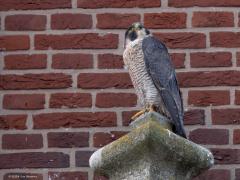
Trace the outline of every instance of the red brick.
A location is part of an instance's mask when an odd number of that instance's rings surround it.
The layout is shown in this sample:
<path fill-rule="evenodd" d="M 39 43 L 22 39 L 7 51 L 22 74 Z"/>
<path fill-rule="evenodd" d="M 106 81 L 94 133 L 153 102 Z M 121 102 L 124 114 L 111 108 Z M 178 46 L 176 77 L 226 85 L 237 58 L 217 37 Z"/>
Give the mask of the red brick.
<path fill-rule="evenodd" d="M 240 154 L 240 149 L 222 149 L 212 148 L 211 151 L 213 153 L 215 161 L 214 160 L 215 165 L 220 164 L 240 164 L 240 159 L 239 152 Z"/>
<path fill-rule="evenodd" d="M 109 73 L 83 73 L 78 75 L 78 88 L 87 89 L 99 89 L 112 88 L 125 89 L 132 88 L 132 83 L 128 73 L 113 73 L 115 74 Z"/>
<path fill-rule="evenodd" d="M 154 33 L 155 37 L 162 41 L 170 48 L 186 48 L 195 49 L 206 48 L 206 38 L 205 34 L 200 33 L 185 32 L 181 32 L 177 33 Z"/>
<path fill-rule="evenodd" d="M 135 22 L 139 22 L 140 20 L 140 15 L 138 14 L 125 14 L 109 13 L 106 13 L 102 14 L 97 14 L 97 28 L 102 29 L 123 29 L 128 28 L 131 24 Z"/>
<path fill-rule="evenodd" d="M 148 13 L 144 14 L 144 24 L 147 28 L 158 29 L 177 29 L 186 28 L 187 13 L 176 13 L 170 12 L 172 13 L 165 12 L 163 13 Z"/>
<path fill-rule="evenodd" d="M 91 15 L 83 14 L 76 14 L 66 13 L 62 13 L 60 14 L 53 14 L 51 17 L 51 28 L 54 29 L 61 29 L 59 30 L 68 29 L 88 29 L 92 27 L 92 17 Z"/>
<path fill-rule="evenodd" d="M 196 143 L 201 144 L 221 145 L 224 145 L 229 143 L 229 131 L 225 129 L 206 129 L 200 128 L 202 129 L 197 129 L 190 132 L 189 137 L 190 140 Z"/>
<path fill-rule="evenodd" d="M 240 91 L 238 90 L 236 90 L 235 93 L 235 103 L 236 105 L 240 105 Z"/>
<path fill-rule="evenodd" d="M 240 52 L 237 52 L 236 59 L 237 57 L 237 66 L 240 66 Z"/>
<path fill-rule="evenodd" d="M 65 168 L 69 167 L 69 155 L 65 154 L 61 152 L 28 152 L 24 153 L 14 153 L 4 154 L 0 154 L 0 168 L 3 169 L 23 168 Z"/>
<path fill-rule="evenodd" d="M 132 1 L 126 0 L 117 1 L 113 0 L 100 0 L 102 1 L 96 0 L 91 0 L 93 1 L 85 0 L 78 0 L 78 7 L 81 8 L 90 8 L 94 9 L 99 8 L 127 8 L 138 7 L 143 8 L 160 7 L 161 5 L 161 1 L 159 0 L 130 0 Z"/>
<path fill-rule="evenodd" d="M 117 121 L 116 113 L 110 112 L 98 112 L 94 113 L 90 112 L 68 112 L 64 113 L 50 113 L 33 115 L 34 130 L 35 129 L 54 129 L 62 127 L 68 128 L 70 127 L 74 128 L 87 127 L 111 127 L 116 126 L 116 119 Z"/>
<path fill-rule="evenodd" d="M 133 114 L 135 114 L 139 111 L 124 111 L 123 113 L 122 111 L 122 116 L 123 124 L 124 126 L 128 126 L 132 121 L 131 117 L 135 115 Z"/>
<path fill-rule="evenodd" d="M 122 55 L 108 54 L 99 54 L 98 57 L 98 68 L 101 69 L 122 69 L 124 67 L 124 63 L 123 60 Z"/>
<path fill-rule="evenodd" d="M 25 35 L 7 35 L 5 36 L 0 36 L 0 50 L 2 51 L 6 51 L 23 50 L 28 50 L 30 47 L 30 40 L 29 36 Z"/>
<path fill-rule="evenodd" d="M 14 129 L 23 130 L 27 128 L 26 125 L 27 115 L 19 115 L 15 114 L 17 115 L 0 115 L 0 129 Z"/>
<path fill-rule="evenodd" d="M 104 108 L 119 107 L 135 107 L 137 104 L 137 96 L 135 94 L 127 93 L 98 93 L 96 97 L 96 106 L 100 108 Z"/>
<path fill-rule="evenodd" d="M 53 35 L 46 35 L 42 34 L 38 35 L 35 35 L 35 49 L 39 50 L 56 49 L 60 50 L 63 49 L 114 49 L 118 48 L 118 35 L 116 34 L 107 34 L 87 33 L 84 33 L 80 34 L 73 34 Z"/>
<path fill-rule="evenodd" d="M 234 25 L 234 14 L 231 12 L 195 12 L 193 13 L 192 22 L 192 26 L 195 27 L 233 27 Z"/>
<path fill-rule="evenodd" d="M 179 83 L 181 87 L 197 87 L 216 86 L 239 86 L 240 84 L 240 71 L 202 71 L 200 72 L 181 72 L 177 74 L 178 80 Z"/>
<path fill-rule="evenodd" d="M 68 180 L 88 180 L 88 173 L 86 172 L 74 171 L 68 172 L 64 172 L 60 171 L 62 172 L 48 172 L 48 179 L 51 180 L 61 180 L 59 179 L 63 180 L 65 179 Z"/>
<path fill-rule="evenodd" d="M 76 151 L 75 158 L 76 167 L 89 167 L 89 159 L 93 153 L 92 151 Z"/>
<path fill-rule="evenodd" d="M 32 89 L 55 89 L 66 88 L 71 87 L 72 82 L 71 75 L 67 75 L 62 73 L 46 73 L 44 74 L 32 74 L 16 75 L 12 74 L 4 75 L 0 75 L 0 89 L 3 90 L 12 90 L 27 89 L 25 90 Z"/>
<path fill-rule="evenodd" d="M 84 69 L 93 68 L 93 56 L 89 54 L 63 54 L 59 53 L 61 54 L 54 54 L 52 57 L 52 68 L 55 69 Z"/>
<path fill-rule="evenodd" d="M 215 90 L 207 91 L 189 91 L 188 96 L 188 103 L 189 105 L 200 106 L 213 106 L 226 105 L 230 104 L 230 93 L 229 91 Z"/>
<path fill-rule="evenodd" d="M 219 125 L 236 124 L 240 124 L 240 109 L 213 109 L 212 112 L 212 118 L 213 124 Z"/>
<path fill-rule="evenodd" d="M 48 142 L 48 147 L 66 148 L 79 147 L 88 147 L 89 145 L 89 133 L 87 132 L 51 132 L 47 134 Z"/>
<path fill-rule="evenodd" d="M 219 47 L 232 48 L 236 48 L 240 47 L 240 32 L 210 32 L 210 42 L 212 47 Z"/>
<path fill-rule="evenodd" d="M 94 147 L 102 147 L 118 139 L 128 133 L 126 132 L 113 131 L 109 133 L 99 132 L 94 134 L 93 139 Z"/>
<path fill-rule="evenodd" d="M 34 31 L 38 31 L 45 30 L 46 28 L 46 22 L 47 20 L 45 15 L 29 15 L 31 14 L 25 15 L 18 14 L 16 15 L 11 15 L 6 17 L 5 20 L 5 30 L 16 31 L 30 30 Z"/>
<path fill-rule="evenodd" d="M 205 172 L 202 173 L 202 174 L 192 180 L 231 180 L 231 177 L 230 170 L 222 169 L 212 169 L 210 170 L 209 170 Z"/>
<path fill-rule="evenodd" d="M 71 6 L 71 0 L 57 0 L 59 1 L 45 0 L 36 1 L 34 0 L 23 0 L 25 1 L 19 0 L 7 0 L 9 1 L 4 0 L 0 0 L 0 9 L 1 11 L 5 11 L 13 9 L 18 10 L 23 10 L 40 9 L 47 9 L 64 8 L 70 8 Z"/>
<path fill-rule="evenodd" d="M 5 149 L 38 149 L 43 147 L 43 139 L 41 134 L 4 134 L 2 137 L 2 148 Z"/>
<path fill-rule="evenodd" d="M 18 54 L 14 55 L 8 55 L 4 57 L 4 62 L 5 64 L 4 69 L 14 70 L 21 69 L 43 69 L 47 67 L 47 55 L 43 54 L 36 54 L 32 55 L 22 54 L 17 55 Z"/>
<path fill-rule="evenodd" d="M 235 172 L 235 180 L 240 180 L 240 169 L 236 169 Z"/>
<path fill-rule="evenodd" d="M 170 54 L 170 56 L 172 60 L 173 64 L 175 68 L 185 68 L 185 60 L 186 54 L 184 53 L 174 53 Z"/>
<path fill-rule="evenodd" d="M 3 98 L 3 108 L 6 109 L 12 109 L 27 110 L 42 109 L 44 108 L 45 100 L 45 95 L 43 94 L 5 94 Z"/>
<path fill-rule="evenodd" d="M 109 180 L 109 178 L 103 175 L 100 175 L 96 173 L 94 175 L 94 180 Z"/>
<path fill-rule="evenodd" d="M 52 108 L 62 108 L 67 107 L 71 108 L 86 107 L 91 107 L 92 105 L 92 99 L 91 94 L 87 93 L 54 93 L 56 94 L 51 94 L 50 100 L 50 104 L 49 107 Z"/>
<path fill-rule="evenodd" d="M 20 180 L 24 179 L 29 180 L 43 180 L 43 176 L 41 174 L 31 173 L 8 173 L 4 175 L 3 180 Z"/>
<path fill-rule="evenodd" d="M 240 129 L 235 129 L 233 133 L 233 143 L 236 144 L 240 144 Z"/>
<path fill-rule="evenodd" d="M 233 55 L 229 52 L 210 52 L 212 53 L 204 52 L 198 52 L 196 53 L 191 53 L 190 56 L 190 61 L 191 67 L 197 68 L 210 67 L 228 67 L 232 66 L 232 60 L 231 62 L 232 56 Z"/>
<path fill-rule="evenodd" d="M 174 7 L 191 7 L 195 6 L 204 7 L 212 6 L 219 7 L 236 7 L 240 6 L 240 2 L 235 0 L 227 0 L 229 1 L 223 0 L 187 0 L 189 1 L 183 0 L 169 0 L 169 6 Z"/>
<path fill-rule="evenodd" d="M 193 110 L 188 110 L 188 111 L 184 113 L 184 125 L 194 125 L 198 124 L 203 125 L 205 124 L 205 117 L 204 110 L 198 109 L 191 109 Z"/>

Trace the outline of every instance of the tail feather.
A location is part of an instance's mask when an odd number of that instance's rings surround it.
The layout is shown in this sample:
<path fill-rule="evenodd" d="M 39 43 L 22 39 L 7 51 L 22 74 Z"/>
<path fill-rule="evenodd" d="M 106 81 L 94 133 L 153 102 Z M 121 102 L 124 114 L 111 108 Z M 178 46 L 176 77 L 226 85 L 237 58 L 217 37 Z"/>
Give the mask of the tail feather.
<path fill-rule="evenodd" d="M 173 129 L 174 133 L 175 133 L 183 137 L 183 138 L 187 138 L 186 135 L 183 124 L 183 113 L 180 113 L 179 108 L 176 103 L 173 97 L 169 91 L 165 89 L 166 90 L 161 90 L 160 93 L 163 100 L 165 106 L 171 117 L 171 119 L 173 122 L 175 126 L 174 131 Z"/>

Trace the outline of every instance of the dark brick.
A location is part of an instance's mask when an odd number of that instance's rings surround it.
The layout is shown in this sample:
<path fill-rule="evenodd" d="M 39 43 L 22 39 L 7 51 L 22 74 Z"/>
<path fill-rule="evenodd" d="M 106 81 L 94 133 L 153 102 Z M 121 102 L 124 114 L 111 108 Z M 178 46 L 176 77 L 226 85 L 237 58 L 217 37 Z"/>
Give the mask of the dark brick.
<path fill-rule="evenodd" d="M 117 121 L 116 113 L 110 112 L 98 112 L 94 113 L 88 112 L 68 112 L 64 113 L 50 113 L 33 115 L 33 121 L 34 125 L 33 128 L 36 129 L 53 129 L 63 127 L 67 128 L 68 127 L 76 128 L 83 127 L 111 127 L 116 126 L 116 119 Z"/>
<path fill-rule="evenodd" d="M 49 107 L 52 108 L 62 108 L 66 107 L 70 108 L 87 107 L 91 107 L 92 105 L 92 98 L 90 93 L 54 93 L 56 94 L 51 94 L 50 99 L 50 103 Z"/>
<path fill-rule="evenodd" d="M 92 27 L 92 16 L 87 14 L 76 14 L 66 13 L 63 13 L 59 14 L 53 14 L 51 17 L 51 28 L 54 29 L 61 29 L 59 30 L 68 29 L 87 29 Z"/>
<path fill-rule="evenodd" d="M 71 87 L 72 82 L 71 75 L 67 75 L 62 73 L 47 73 L 45 74 L 30 74 L 18 75 L 12 74 L 4 75 L 0 75 L 0 89 L 3 90 L 10 90 L 29 89 L 60 89 L 64 88 Z"/>
<path fill-rule="evenodd" d="M 79 167 L 89 167 L 89 159 L 93 152 L 91 151 L 76 151 L 75 158 L 76 162 L 76 166 Z"/>
<path fill-rule="evenodd" d="M 38 149 L 43 147 L 43 139 L 41 134 L 4 134 L 2 137 L 2 148 L 5 149 Z"/>
<path fill-rule="evenodd" d="M 161 5 L 161 1 L 159 0 L 130 0 L 132 1 L 126 0 L 117 1 L 113 0 L 104 0 L 98 1 L 100 0 L 94 0 L 90 1 L 88 0 L 78 0 L 78 7 L 81 8 L 90 8 L 94 9 L 101 8 L 127 8 L 138 7 L 143 8 L 160 7 Z"/>
<path fill-rule="evenodd" d="M 197 129 L 190 132 L 189 136 L 190 140 L 191 140 L 196 143 L 200 144 L 204 144 L 221 145 L 228 144 L 229 142 L 229 131 L 225 129 L 205 129 L 201 128 L 203 129 Z"/>
<path fill-rule="evenodd" d="M 14 70 L 19 69 L 43 69 L 47 67 L 47 55 L 43 54 L 35 54 L 33 55 L 22 54 L 18 55 L 8 55 L 4 57 L 4 65 L 5 63 L 4 69 Z"/>
<path fill-rule="evenodd" d="M 46 26 L 47 19 L 45 15 L 33 15 L 27 14 L 29 15 L 23 15 L 20 14 L 16 15 L 11 15 L 6 17 L 5 20 L 5 28 L 6 30 L 15 31 L 27 31 L 25 30 L 38 31 L 45 30 Z"/>
<path fill-rule="evenodd" d="M 64 168 L 69 167 L 69 155 L 59 152 L 47 152 L 45 153 L 41 152 L 28 152 L 24 153 L 16 153 L 4 154 L 0 154 L 0 169 L 4 169 L 23 168 Z"/>
<path fill-rule="evenodd" d="M 75 132 L 77 133 L 71 132 L 51 132 L 47 134 L 48 140 L 48 147 L 68 148 L 77 147 L 88 147 L 89 145 L 89 133 L 81 132 Z"/>
<path fill-rule="evenodd" d="M 112 88 L 125 89 L 132 88 L 132 83 L 128 73 L 83 73 L 78 75 L 78 87 L 84 89 L 99 89 Z"/>
<path fill-rule="evenodd" d="M 70 171 L 72 172 L 48 172 L 48 179 L 51 180 L 88 180 L 88 173 L 86 172 Z"/>
<path fill-rule="evenodd" d="M 56 35 L 50 34 L 52 35 L 41 34 L 35 35 L 35 41 L 34 39 L 35 45 L 35 49 L 40 50 L 46 50 L 50 48 L 59 50 L 66 49 L 117 49 L 118 47 L 118 35 L 116 34 L 109 34 L 111 33 L 106 34 L 88 33 L 84 33 L 80 34 L 70 34 Z M 0 43 L 0 47 L 1 49 L 1 45 Z"/>
<path fill-rule="evenodd" d="M 193 110 L 188 110 L 188 111 L 184 113 L 184 125 L 194 125 L 198 124 L 203 125 L 205 124 L 205 117 L 204 110 L 198 109 L 191 109 Z"/>
<path fill-rule="evenodd" d="M 98 93 L 96 97 L 96 106 L 100 108 L 104 108 L 119 107 L 135 107 L 137 104 L 137 96 L 135 94 L 127 93 Z"/>
<path fill-rule="evenodd" d="M 123 13 L 125 14 L 109 13 L 106 13 L 102 14 L 97 14 L 97 28 L 102 29 L 124 29 L 128 28 L 131 24 L 135 22 L 139 22 L 140 20 L 140 15 L 138 14 L 131 14 Z"/>
<path fill-rule="evenodd" d="M 52 58 L 52 68 L 55 69 L 84 69 L 93 68 L 93 56 L 89 54 L 81 54 L 77 53 L 79 54 L 54 54 Z"/>
<path fill-rule="evenodd" d="M 27 116 L 28 115 L 20 115 L 14 114 L 16 115 L 0 115 L 0 129 L 14 129 L 23 130 L 27 128 L 26 124 Z"/>
<path fill-rule="evenodd" d="M 45 100 L 45 95 L 43 94 L 5 94 L 3 98 L 3 108 L 6 109 L 12 109 L 27 110 L 42 109 L 44 108 Z"/>
<path fill-rule="evenodd" d="M 144 24 L 147 28 L 158 29 L 177 29 L 186 28 L 187 13 L 176 13 L 170 12 L 172 13 L 166 12 L 163 13 L 148 13 L 144 14 Z"/>

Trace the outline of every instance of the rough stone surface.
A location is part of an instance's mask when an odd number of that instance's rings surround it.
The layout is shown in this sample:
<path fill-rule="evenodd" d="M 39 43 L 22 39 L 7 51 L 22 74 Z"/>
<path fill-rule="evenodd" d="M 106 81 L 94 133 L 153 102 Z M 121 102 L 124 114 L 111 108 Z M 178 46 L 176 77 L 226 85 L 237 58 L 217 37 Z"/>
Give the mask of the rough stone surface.
<path fill-rule="evenodd" d="M 154 180 L 158 179 L 171 180 L 189 180 L 193 177 L 196 176 L 213 165 L 213 156 L 210 151 L 179 136 L 164 128 L 165 127 L 171 129 L 170 125 L 165 118 L 154 113 L 149 113 L 132 122 L 132 131 L 128 134 L 95 152 L 90 159 L 90 167 L 102 174 L 110 176 L 110 180 L 118 180 L 122 179 L 131 180 Z"/>

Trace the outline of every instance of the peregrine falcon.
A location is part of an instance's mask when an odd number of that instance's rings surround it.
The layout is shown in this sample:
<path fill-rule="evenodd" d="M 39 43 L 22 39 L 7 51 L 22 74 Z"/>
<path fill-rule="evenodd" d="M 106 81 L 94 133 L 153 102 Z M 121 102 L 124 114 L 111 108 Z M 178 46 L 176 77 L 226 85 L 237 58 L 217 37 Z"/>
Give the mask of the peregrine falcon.
<path fill-rule="evenodd" d="M 132 119 L 135 119 L 142 114 L 149 111 L 155 111 L 160 113 L 169 118 L 174 126 L 173 131 L 177 134 L 185 138 L 186 138 L 186 135 L 183 124 L 183 117 L 184 113 L 182 100 L 181 95 L 176 77 L 176 74 L 166 47 L 163 43 L 151 35 L 149 30 L 144 27 L 141 23 L 135 23 L 128 28 L 125 34 L 125 49 L 123 55 L 124 63 L 128 70 L 139 100 L 144 109 L 133 116 Z"/>

